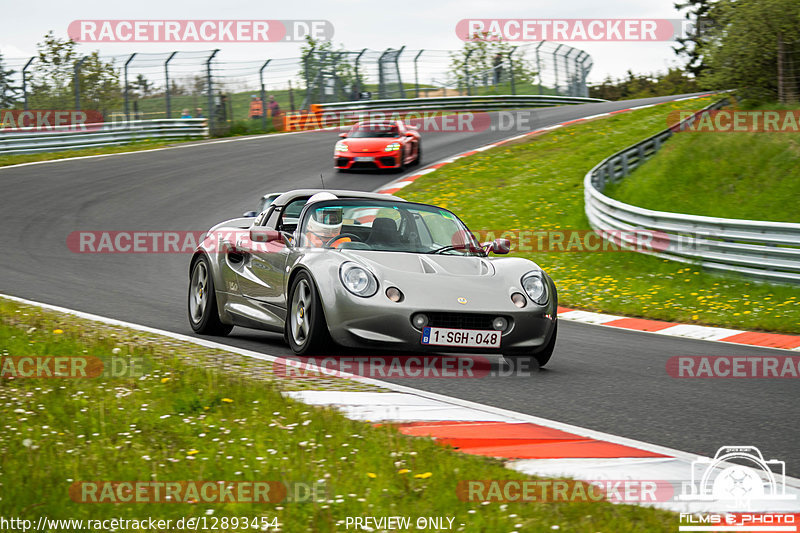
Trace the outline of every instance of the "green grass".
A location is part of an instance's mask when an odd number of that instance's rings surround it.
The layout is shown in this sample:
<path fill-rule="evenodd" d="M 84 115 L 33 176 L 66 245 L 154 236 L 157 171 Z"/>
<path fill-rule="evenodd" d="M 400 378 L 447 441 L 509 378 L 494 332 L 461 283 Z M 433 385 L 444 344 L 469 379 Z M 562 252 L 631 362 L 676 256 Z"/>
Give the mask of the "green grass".
<path fill-rule="evenodd" d="M 458 479 L 532 479 L 507 469 L 497 460 L 461 454 L 427 439 L 404 436 L 394 428 L 349 420 L 334 410 L 314 408 L 284 398 L 279 391 L 294 384 L 279 380 L 269 372 L 270 364 L 179 341 L 82 320 L 0 299 L 0 354 L 5 361 L 8 356 L 94 356 L 141 357 L 148 361 L 149 373 L 133 378 L 58 379 L 0 378 L 0 397 L 5 418 L 0 430 L 3 471 L 0 516 L 37 520 L 41 515 L 54 519 L 156 518 L 176 520 L 181 517 L 277 517 L 283 531 L 343 531 L 346 516 L 454 516 L 455 531 L 549 531 L 555 524 L 568 531 L 674 531 L 678 519 L 674 514 L 647 508 L 599 502 L 484 504 L 459 500 L 455 490 Z M 68 489 L 76 481 L 271 481 L 313 483 L 323 480 L 325 491 L 311 501 L 268 504 L 150 503 L 76 503 L 69 498 Z"/>
<path fill-rule="evenodd" d="M 77 157 L 148 150 L 176 145 L 182 142 L 186 142 L 197 141 L 194 139 L 183 141 L 176 141 L 175 139 L 166 141 L 146 141 L 138 142 L 117 146 L 111 146 L 52 152 L 47 152 L 31 154 L 20 154 L 0 155 L 0 166 L 6 166 L 34 162 L 56 160 Z"/>
<path fill-rule="evenodd" d="M 520 142 L 511 143 L 464 158 L 420 178 L 398 193 L 406 199 L 442 205 L 458 214 L 474 230 L 590 230 L 583 204 L 583 179 L 587 171 L 603 158 L 665 128 L 670 111 L 701 108 L 711 102 L 710 97 L 661 105 L 566 127 Z M 526 252 L 519 254 L 535 261 L 552 276 L 558 287 L 560 304 L 576 308 L 689 323 L 698 323 L 747 329 L 800 333 L 800 288 L 758 283 L 739 278 L 718 276 L 694 267 L 632 252 L 581 252 L 559 253 Z M 787 202 L 786 211 L 796 207 L 797 202 Z"/>
<path fill-rule="evenodd" d="M 790 222 L 800 222 L 800 138 L 793 133 L 691 132 L 687 131 L 673 137 L 658 154 L 618 184 L 606 188 L 606 194 L 627 203 L 651 209 L 717 217 Z"/>

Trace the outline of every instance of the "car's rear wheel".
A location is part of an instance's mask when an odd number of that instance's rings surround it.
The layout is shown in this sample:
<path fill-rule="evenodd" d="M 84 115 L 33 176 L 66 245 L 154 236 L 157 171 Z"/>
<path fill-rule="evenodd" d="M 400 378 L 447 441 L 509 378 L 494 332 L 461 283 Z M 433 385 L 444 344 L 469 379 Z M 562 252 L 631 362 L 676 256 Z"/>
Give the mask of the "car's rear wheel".
<path fill-rule="evenodd" d="M 522 369 L 527 361 L 534 359 L 540 368 L 544 367 L 552 357 L 556 343 L 557 335 L 557 322 L 554 326 L 553 331 L 547 345 L 531 355 L 518 353 L 504 354 L 506 360 L 514 369 Z"/>
<path fill-rule="evenodd" d="M 418 165 L 421 163 L 422 149 L 421 143 L 417 143 L 417 152 L 414 162 L 413 160 L 413 165 Z"/>
<path fill-rule="evenodd" d="M 233 326 L 224 323 L 220 320 L 217 305 L 217 300 L 210 263 L 206 256 L 202 255 L 193 263 L 191 272 L 188 297 L 188 311 L 190 324 L 194 332 L 201 334 L 225 336 L 232 330 Z"/>
<path fill-rule="evenodd" d="M 288 314 L 285 325 L 285 336 L 293 352 L 299 355 L 313 353 L 320 350 L 330 343 L 330 339 L 318 292 L 310 275 L 306 272 L 300 272 L 292 283 L 289 294 L 289 305 Z"/>

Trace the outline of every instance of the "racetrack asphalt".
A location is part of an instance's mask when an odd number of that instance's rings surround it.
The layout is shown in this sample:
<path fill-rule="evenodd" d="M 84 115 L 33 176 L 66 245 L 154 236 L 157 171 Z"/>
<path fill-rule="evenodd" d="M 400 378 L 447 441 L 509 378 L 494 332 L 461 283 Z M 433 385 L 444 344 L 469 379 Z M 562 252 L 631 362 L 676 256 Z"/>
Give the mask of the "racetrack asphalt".
<path fill-rule="evenodd" d="M 332 149 L 338 135 L 334 130 L 191 144 L 172 149 L 5 168 L 0 168 L 0 222 L 4 228 L 0 237 L 0 292 L 8 294 L 190 335 L 186 312 L 189 254 L 81 254 L 70 252 L 65 242 L 70 232 L 95 230 L 162 231 L 202 231 L 219 222 L 255 208 L 258 198 L 266 192 L 319 186 L 321 172 L 328 188 L 374 190 L 397 176 L 385 173 L 336 173 L 332 167 Z M 765 457 L 784 460 L 789 475 L 800 476 L 800 431 L 794 414 L 800 395 L 797 379 L 674 379 L 664 369 L 668 358 L 679 355 L 776 356 L 776 350 L 687 339 L 561 321 L 556 351 L 547 369 L 529 376 L 489 377 L 478 379 L 402 379 L 398 383 L 712 457 L 722 445 L 758 445 Z M 424 165 L 523 132 L 488 130 L 479 132 L 423 133 Z M 674 99 L 668 97 L 529 110 L 529 130 L 596 114 Z M 279 335 L 237 328 L 220 342 L 275 355 L 292 355 Z"/>

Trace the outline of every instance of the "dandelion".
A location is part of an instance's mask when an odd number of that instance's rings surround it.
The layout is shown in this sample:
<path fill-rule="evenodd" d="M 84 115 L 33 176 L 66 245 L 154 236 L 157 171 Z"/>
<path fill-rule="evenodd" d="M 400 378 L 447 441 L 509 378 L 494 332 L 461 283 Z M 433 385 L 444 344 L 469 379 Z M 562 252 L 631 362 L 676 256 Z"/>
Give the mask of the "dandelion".
<path fill-rule="evenodd" d="M 220 401 L 227 403 L 233 403 L 234 401 L 233 399 L 227 398 L 222 398 L 222 400 Z"/>
<path fill-rule="evenodd" d="M 187 455 L 194 455 L 198 453 L 199 453 L 199 451 L 195 449 L 194 449 L 187 451 Z"/>
<path fill-rule="evenodd" d="M 169 381 L 170 379 L 169 377 L 165 377 L 161 379 L 161 383 L 165 383 Z"/>
<path fill-rule="evenodd" d="M 423 473 L 414 475 L 415 478 L 422 479 L 426 479 L 431 477 L 432 475 L 432 473 L 430 472 L 427 472 Z"/>
<path fill-rule="evenodd" d="M 370 478 L 372 479 L 377 478 L 377 474 L 376 474 L 372 472 L 368 472 L 366 475 Z"/>
<path fill-rule="evenodd" d="M 63 330 L 61 329 L 55 329 L 54 331 L 53 329 L 53 334 L 63 334 Z"/>
<path fill-rule="evenodd" d="M 410 472 L 410 470 L 406 468 L 403 468 L 396 473 L 401 474 L 405 474 Z"/>

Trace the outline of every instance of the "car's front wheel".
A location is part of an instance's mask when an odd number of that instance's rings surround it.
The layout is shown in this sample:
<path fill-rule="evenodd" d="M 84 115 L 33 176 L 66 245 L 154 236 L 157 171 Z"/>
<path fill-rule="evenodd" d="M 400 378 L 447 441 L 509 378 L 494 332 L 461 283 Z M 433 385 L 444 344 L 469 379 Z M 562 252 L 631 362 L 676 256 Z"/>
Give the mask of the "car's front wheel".
<path fill-rule="evenodd" d="M 209 260 L 205 255 L 201 255 L 193 264 L 191 272 L 188 297 L 188 314 L 191 327 L 198 334 L 226 336 L 234 326 L 223 323 L 219 317 L 215 288 Z"/>
<path fill-rule="evenodd" d="M 319 295 L 311 276 L 305 271 L 299 273 L 292 283 L 289 294 L 289 303 L 288 314 L 285 324 L 285 336 L 293 352 L 299 355 L 303 355 L 316 352 L 329 344 L 330 338 Z"/>

